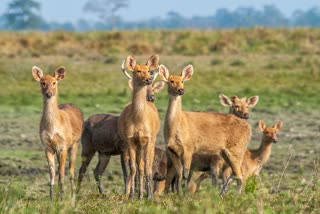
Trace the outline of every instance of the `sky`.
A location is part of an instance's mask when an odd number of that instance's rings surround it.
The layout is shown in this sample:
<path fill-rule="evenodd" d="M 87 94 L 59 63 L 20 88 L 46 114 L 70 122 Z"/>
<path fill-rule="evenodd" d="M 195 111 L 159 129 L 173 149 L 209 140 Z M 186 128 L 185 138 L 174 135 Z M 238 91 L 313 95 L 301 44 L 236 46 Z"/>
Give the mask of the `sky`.
<path fill-rule="evenodd" d="M 314 6 L 320 7 L 320 0 L 199 0 L 195 1 L 189 0 L 161 0 L 157 1 L 143 0 L 129 0 L 129 8 L 121 9 L 118 14 L 126 21 L 135 21 L 144 20 L 153 17 L 165 17 L 168 11 L 175 11 L 185 17 L 213 15 L 218 8 L 226 8 L 230 10 L 233 10 L 239 7 L 253 7 L 257 9 L 262 9 L 264 5 L 269 4 L 275 5 L 279 9 L 286 15 L 289 16 L 297 9 L 306 10 Z M 40 15 L 47 21 L 64 22 L 71 22 L 75 23 L 79 18 L 93 19 L 96 17 L 87 13 L 84 13 L 83 8 L 85 4 L 88 0 L 37 0 L 42 6 Z M 0 0 L 0 14 L 3 14 L 8 4 L 11 0 Z"/>

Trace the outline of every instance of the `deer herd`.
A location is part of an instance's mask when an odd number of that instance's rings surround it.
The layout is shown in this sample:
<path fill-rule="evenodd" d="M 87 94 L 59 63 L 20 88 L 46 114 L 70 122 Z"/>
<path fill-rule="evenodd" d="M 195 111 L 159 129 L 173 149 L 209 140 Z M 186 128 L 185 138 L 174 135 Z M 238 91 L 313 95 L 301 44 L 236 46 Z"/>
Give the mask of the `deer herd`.
<path fill-rule="evenodd" d="M 131 102 L 124 107 L 120 115 L 107 114 L 96 114 L 83 121 L 83 116 L 80 109 L 71 104 L 58 104 L 58 84 L 64 77 L 66 73 L 64 66 L 57 68 L 53 75 L 44 75 L 42 70 L 34 65 L 32 69 L 32 76 L 39 82 L 43 97 L 43 111 L 40 126 L 40 139 L 45 148 L 50 177 L 50 199 L 54 200 L 55 166 L 55 157 L 58 161 L 59 187 L 59 197 L 62 201 L 64 194 L 64 181 L 66 160 L 69 155 L 69 169 L 72 197 L 80 191 L 81 183 L 89 165 L 96 152 L 98 152 L 98 163 L 93 173 L 100 193 L 104 192 L 101 180 L 103 173 L 108 165 L 111 156 L 120 155 L 124 182 L 124 190 L 126 195 L 133 199 L 137 188 L 139 199 L 144 198 L 144 190 L 148 199 L 152 199 L 154 194 L 173 192 L 181 192 L 183 186 L 188 192 L 196 192 L 199 188 L 202 181 L 210 177 L 214 187 L 220 187 L 221 195 L 226 193 L 229 185 L 234 179 L 237 183 L 239 193 L 250 176 L 258 176 L 262 167 L 268 160 L 271 153 L 272 144 L 277 142 L 277 132 L 282 128 L 282 122 L 278 121 L 272 126 L 268 126 L 261 119 L 258 126 L 262 134 L 260 147 L 254 150 L 247 148 L 251 138 L 251 125 L 245 120 L 249 119 L 249 108 L 255 107 L 260 97 L 254 96 L 250 98 L 233 96 L 229 98 L 221 93 L 219 97 L 221 104 L 230 108 L 229 114 L 215 112 L 193 111 L 182 111 L 182 97 L 185 92 L 185 82 L 192 78 L 194 70 L 192 65 L 187 65 L 182 71 L 180 75 L 172 75 L 167 67 L 159 64 L 159 55 L 152 55 L 145 64 L 138 64 L 133 56 L 128 56 L 123 62 L 121 66 L 122 71 L 128 79 L 128 85 L 132 92 Z M 164 138 L 166 151 L 156 147 L 157 137 L 160 131 L 161 123 L 158 111 L 154 103 L 156 94 L 163 89 L 167 83 L 169 101 L 164 123 Z M 74 186 L 74 170 L 76 163 L 76 157 L 80 139 L 82 148 L 81 153 L 82 159 L 78 177 L 77 187 Z M 162 77 L 160 82 L 153 83 L 158 76 Z"/>

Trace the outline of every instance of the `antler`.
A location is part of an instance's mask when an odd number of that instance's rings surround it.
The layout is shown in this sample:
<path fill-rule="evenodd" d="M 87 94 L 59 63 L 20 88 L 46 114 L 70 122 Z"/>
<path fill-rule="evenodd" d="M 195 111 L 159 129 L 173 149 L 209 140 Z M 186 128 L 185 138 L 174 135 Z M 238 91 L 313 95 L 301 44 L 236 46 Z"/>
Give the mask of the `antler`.
<path fill-rule="evenodd" d="M 159 71 L 159 65 L 154 71 L 155 73 L 153 77 L 153 81 L 157 78 Z"/>
<path fill-rule="evenodd" d="M 123 60 L 121 67 L 122 71 L 128 79 L 132 79 L 132 78 L 127 72 L 125 69 L 125 60 Z"/>

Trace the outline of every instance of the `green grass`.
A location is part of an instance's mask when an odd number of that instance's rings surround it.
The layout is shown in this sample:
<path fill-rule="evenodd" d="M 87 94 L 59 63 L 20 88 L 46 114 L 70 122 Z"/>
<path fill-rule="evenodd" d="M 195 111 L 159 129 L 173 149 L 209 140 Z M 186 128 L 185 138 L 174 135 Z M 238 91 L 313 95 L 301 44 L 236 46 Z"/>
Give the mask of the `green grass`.
<path fill-rule="evenodd" d="M 317 46 L 320 33 L 319 29 L 277 29 L 256 28 L 216 31 L 157 31 L 66 33 L 61 31 L 46 33 L 33 32 L 21 33 L 0 32 L 0 42 L 5 46 L 0 52 L 0 138 L 0 213 L 192 213 L 318 213 L 320 208 L 319 173 L 320 168 L 319 157 L 320 150 L 319 139 L 320 116 L 319 111 L 319 80 L 320 72 Z M 129 54 L 135 54 L 138 62 L 145 62 L 151 53 L 159 53 L 161 62 L 169 68 L 170 73 L 180 74 L 186 64 L 193 64 L 195 71 L 191 80 L 185 83 L 185 94 L 182 99 L 183 110 L 229 112 L 219 103 L 218 96 L 221 92 L 228 96 L 236 95 L 240 97 L 259 95 L 259 103 L 251 111 L 249 122 L 253 128 L 253 136 L 249 148 L 257 148 L 260 142 L 261 134 L 256 127 L 259 120 L 265 120 L 269 126 L 279 119 L 285 124 L 279 134 L 279 142 L 273 146 L 271 158 L 262 171 L 260 178 L 250 180 L 243 194 L 237 194 L 233 186 L 224 198 L 220 198 L 217 191 L 212 188 L 208 179 L 197 194 L 158 196 L 153 201 L 144 200 L 128 200 L 123 194 L 123 183 L 119 157 L 112 158 L 103 178 L 106 194 L 98 195 L 92 171 L 98 161 L 96 156 L 90 165 L 74 207 L 70 198 L 70 186 L 66 176 L 66 200 L 62 202 L 49 200 L 48 173 L 47 165 L 38 132 L 42 108 L 42 100 L 39 83 L 32 79 L 31 70 L 33 65 L 39 66 L 46 73 L 53 73 L 56 67 L 63 65 L 68 69 L 65 79 L 59 83 L 59 103 L 71 102 L 81 108 L 86 119 L 93 114 L 104 112 L 120 113 L 124 105 L 130 101 L 130 91 L 127 85 L 127 81 L 120 69 L 121 61 Z M 158 94 L 156 103 L 162 122 L 169 102 L 166 89 Z M 162 131 L 158 137 L 158 145 L 164 146 Z M 80 155 L 78 155 L 76 171 L 80 166 Z M 309 35 L 314 38 L 309 41 L 305 35 Z"/>

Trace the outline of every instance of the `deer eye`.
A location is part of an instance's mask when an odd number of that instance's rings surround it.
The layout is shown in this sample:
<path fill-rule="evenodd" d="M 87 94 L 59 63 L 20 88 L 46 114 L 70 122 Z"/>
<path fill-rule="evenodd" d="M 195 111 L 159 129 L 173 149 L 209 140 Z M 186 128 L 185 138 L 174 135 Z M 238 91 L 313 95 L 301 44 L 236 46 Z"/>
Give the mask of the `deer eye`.
<path fill-rule="evenodd" d="M 238 104 L 237 106 L 236 104 L 235 108 L 239 108 Z"/>
<path fill-rule="evenodd" d="M 53 82 L 53 85 L 56 85 L 56 82 Z"/>
<path fill-rule="evenodd" d="M 152 75 L 154 75 L 154 71 L 150 71 L 150 75 L 154 76 Z"/>
<path fill-rule="evenodd" d="M 173 80 L 170 81 L 173 85 L 174 81 Z"/>
<path fill-rule="evenodd" d="M 47 84 L 44 82 L 42 82 L 42 86 L 45 86 Z"/>
<path fill-rule="evenodd" d="M 141 73 L 141 71 L 140 70 L 136 70 L 137 73 Z"/>

